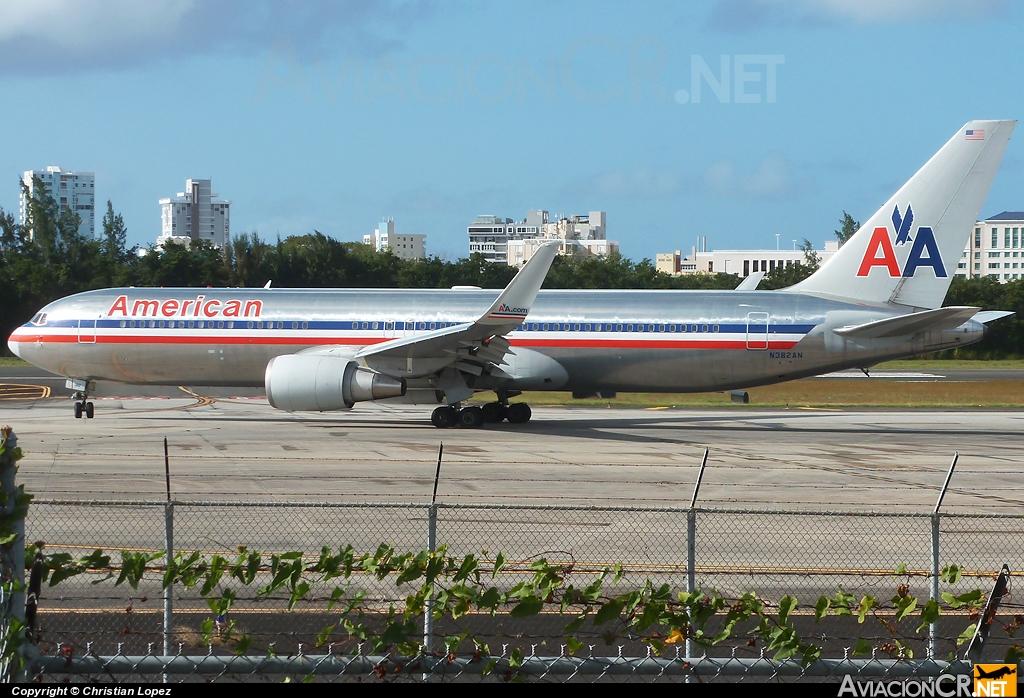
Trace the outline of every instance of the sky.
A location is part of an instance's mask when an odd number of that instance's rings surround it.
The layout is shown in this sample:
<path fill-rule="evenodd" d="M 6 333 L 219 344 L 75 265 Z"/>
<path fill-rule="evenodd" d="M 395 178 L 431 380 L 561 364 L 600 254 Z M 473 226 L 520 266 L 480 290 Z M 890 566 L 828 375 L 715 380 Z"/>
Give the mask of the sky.
<path fill-rule="evenodd" d="M 819 249 L 833 237 L 843 210 L 864 221 L 964 124 L 971 119 L 1015 119 L 1024 114 L 1024 54 L 1019 45 L 1024 6 L 1004 0 L 711 0 L 703 2 L 588 2 L 168 0 L 8 1 L 0 15 L 0 88 L 6 97 L 0 120 L 0 207 L 17 212 L 20 173 L 50 165 L 96 173 L 97 229 L 107 199 L 124 216 L 130 244 L 151 245 L 160 232 L 160 198 L 177 195 L 188 178 L 212 178 L 214 192 L 231 201 L 232 235 L 255 231 L 266 240 L 319 230 L 340 240 L 360 240 L 388 216 L 398 232 L 427 234 L 427 252 L 453 260 L 468 254 L 467 225 L 480 213 L 521 220 L 531 208 L 564 215 L 607 211 L 608 238 L 619 241 L 623 255 L 637 260 L 677 249 L 687 252 L 704 235 L 709 249 L 790 247 L 807 237 Z M 1012 140 L 981 214 L 1024 209 L 1024 145 Z"/>

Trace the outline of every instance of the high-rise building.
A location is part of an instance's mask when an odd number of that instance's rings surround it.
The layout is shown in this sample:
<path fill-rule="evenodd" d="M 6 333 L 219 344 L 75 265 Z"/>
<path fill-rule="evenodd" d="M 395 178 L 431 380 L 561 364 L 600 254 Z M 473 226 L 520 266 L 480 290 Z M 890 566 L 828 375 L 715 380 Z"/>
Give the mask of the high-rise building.
<path fill-rule="evenodd" d="M 425 234 L 408 234 L 396 235 L 394 229 L 394 219 L 388 218 L 383 220 L 378 228 L 371 234 L 363 235 L 364 244 L 372 245 L 379 252 L 389 250 L 397 256 L 403 259 L 422 259 L 426 258 L 425 249 Z"/>
<path fill-rule="evenodd" d="M 478 216 L 468 227 L 470 254 L 479 253 L 488 261 L 520 266 L 530 259 L 539 247 L 547 241 L 559 240 L 559 254 L 578 257 L 605 256 L 619 250 L 618 242 L 606 239 L 606 212 L 597 211 L 550 220 L 548 212 L 543 210 L 528 211 L 524 220 L 518 222 L 489 215 Z"/>
<path fill-rule="evenodd" d="M 1005 211 L 988 219 L 976 222 L 956 269 L 946 271 L 962 278 L 988 277 L 1003 283 L 1024 278 L 1024 211 Z"/>
<path fill-rule="evenodd" d="M 81 222 L 78 231 L 79 235 L 91 239 L 95 237 L 94 190 L 94 172 L 76 172 L 64 171 L 58 166 L 49 166 L 44 170 L 32 170 L 23 172 L 23 181 L 28 189 L 28 196 L 35 196 L 35 180 L 41 181 L 62 211 L 67 208 L 79 215 Z M 23 190 L 20 199 L 20 218 L 23 225 L 26 219 L 28 201 Z"/>
<path fill-rule="evenodd" d="M 176 198 L 159 199 L 162 210 L 162 221 L 161 234 L 157 241 L 157 246 L 161 246 L 168 240 L 186 244 L 194 240 L 204 240 L 218 247 L 222 247 L 230 243 L 230 200 L 215 199 L 218 194 L 212 193 L 211 179 L 187 179 L 186 184 L 186 191 L 178 193 Z"/>

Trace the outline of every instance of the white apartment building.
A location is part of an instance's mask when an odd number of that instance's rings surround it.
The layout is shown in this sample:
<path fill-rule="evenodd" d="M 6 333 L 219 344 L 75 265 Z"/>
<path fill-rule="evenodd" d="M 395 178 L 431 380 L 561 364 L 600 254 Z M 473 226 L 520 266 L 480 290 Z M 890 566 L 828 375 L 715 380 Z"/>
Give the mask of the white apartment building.
<path fill-rule="evenodd" d="M 94 173 L 64 171 L 58 166 L 49 166 L 44 170 L 32 170 L 23 172 L 23 181 L 28 189 L 28 196 L 34 196 L 34 179 L 41 180 L 62 211 L 67 208 L 79 215 L 81 221 L 78 231 L 79 235 L 91 239 L 95 238 L 95 208 Z M 27 212 L 27 202 L 24 190 L 20 197 L 20 221 L 24 225 Z"/>
<path fill-rule="evenodd" d="M 954 272 L 955 277 L 965 278 L 990 277 L 1003 283 L 1024 278 L 1024 211 L 1005 211 L 988 219 L 976 222 L 971 235 Z"/>
<path fill-rule="evenodd" d="M 230 200 L 215 199 L 218 194 L 212 193 L 211 179 L 187 179 L 185 192 L 178 192 L 177 197 L 160 199 L 158 203 L 162 206 L 161 233 L 157 240 L 157 247 L 161 247 L 168 240 L 187 245 L 193 240 L 205 240 L 218 247 L 222 247 L 230 243 Z"/>
<path fill-rule="evenodd" d="M 606 239 L 606 212 L 593 211 L 588 214 L 558 217 L 553 221 L 546 210 L 532 210 L 520 221 L 488 215 L 479 216 L 467 228 L 470 244 L 470 254 L 479 253 L 487 260 L 519 267 L 529 260 L 542 244 L 551 240 L 559 240 L 559 255 L 584 257 L 603 256 L 619 251 L 619 242 Z"/>
<path fill-rule="evenodd" d="M 388 249 L 398 257 L 409 260 L 420 259 L 425 259 L 425 234 L 410 234 L 396 235 L 394 231 L 394 222 L 392 218 L 385 218 L 374 232 L 363 236 L 363 244 L 372 245 L 378 253 Z"/>
<path fill-rule="evenodd" d="M 659 253 L 656 258 L 656 270 L 672 275 L 707 273 L 720 273 L 735 274 L 743 278 L 757 271 L 770 272 L 780 267 L 805 264 L 805 253 L 801 250 L 727 250 L 699 251 L 695 246 L 687 257 L 681 257 L 681 251 L 677 250 L 673 253 Z M 822 250 L 816 251 L 822 264 L 839 250 L 839 241 L 825 241 Z"/>

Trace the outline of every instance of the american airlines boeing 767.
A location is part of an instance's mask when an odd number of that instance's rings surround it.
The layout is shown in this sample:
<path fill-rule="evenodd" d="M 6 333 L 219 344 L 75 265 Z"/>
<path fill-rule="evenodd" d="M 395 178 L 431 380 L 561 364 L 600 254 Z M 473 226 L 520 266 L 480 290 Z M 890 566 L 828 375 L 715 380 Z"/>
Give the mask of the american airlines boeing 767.
<path fill-rule="evenodd" d="M 12 352 L 43 369 L 64 375 L 76 393 L 75 416 L 94 416 L 88 394 L 97 380 L 139 384 L 210 386 L 265 386 L 270 405 L 289 412 L 343 410 L 363 401 L 426 396 L 437 405 L 431 419 L 436 427 L 479 426 L 487 422 L 525 423 L 532 416 L 528 404 L 508 401 L 526 390 L 564 390 L 586 395 L 623 391 L 690 392 L 731 390 L 769 384 L 970 344 L 983 338 L 986 323 L 1010 313 L 941 305 L 1007 145 L 1016 121 L 972 121 L 959 131 L 815 273 L 787 290 L 757 291 L 750 279 L 734 291 L 540 291 L 557 249 L 553 243 L 541 247 L 500 294 L 484 290 L 122 288 L 84 292 L 49 304 L 9 337 Z M 477 391 L 494 391 L 498 400 L 482 407 L 462 405 Z"/>

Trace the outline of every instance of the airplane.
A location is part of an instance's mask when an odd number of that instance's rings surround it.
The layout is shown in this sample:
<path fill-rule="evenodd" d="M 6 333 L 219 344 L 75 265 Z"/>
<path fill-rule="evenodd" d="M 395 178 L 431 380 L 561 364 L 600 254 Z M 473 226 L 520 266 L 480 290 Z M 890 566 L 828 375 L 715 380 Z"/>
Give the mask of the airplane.
<path fill-rule="evenodd" d="M 797 379 L 967 345 L 982 339 L 987 323 L 1012 313 L 968 307 L 940 307 L 1017 121 L 968 122 L 817 271 L 789 289 L 756 291 L 757 276 L 729 291 L 539 290 L 557 250 L 557 242 L 543 245 L 500 294 L 481 289 L 419 290 L 371 289 L 119 288 L 84 292 L 50 303 L 9 337 L 11 352 L 39 367 L 65 376 L 75 395 L 75 418 L 95 416 L 88 394 L 98 380 L 137 384 L 208 386 L 263 386 L 272 407 L 292 412 L 346 410 L 364 401 L 397 400 L 435 404 L 430 421 L 437 427 L 476 427 L 505 420 L 518 425 L 532 418 L 529 404 L 509 401 L 527 391 L 571 391 L 575 397 L 614 395 L 618 391 L 673 392 L 731 391 Z M 464 404 L 479 391 L 495 391 L 497 400 L 481 406 Z"/>

